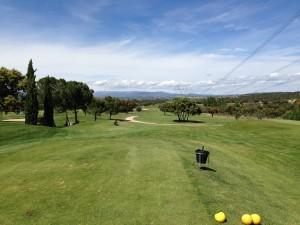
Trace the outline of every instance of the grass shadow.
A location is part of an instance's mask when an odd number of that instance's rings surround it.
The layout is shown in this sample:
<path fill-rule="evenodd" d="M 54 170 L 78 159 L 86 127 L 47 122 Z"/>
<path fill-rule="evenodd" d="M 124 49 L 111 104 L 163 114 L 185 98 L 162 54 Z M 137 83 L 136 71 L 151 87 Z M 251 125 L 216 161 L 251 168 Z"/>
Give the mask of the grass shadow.
<path fill-rule="evenodd" d="M 201 170 L 209 171 L 214 172 L 216 172 L 216 170 L 212 168 L 203 166 L 201 166 L 200 169 Z"/>
<path fill-rule="evenodd" d="M 183 123 L 207 123 L 203 121 L 191 120 L 183 121 L 181 120 L 173 120 L 174 122 Z"/>

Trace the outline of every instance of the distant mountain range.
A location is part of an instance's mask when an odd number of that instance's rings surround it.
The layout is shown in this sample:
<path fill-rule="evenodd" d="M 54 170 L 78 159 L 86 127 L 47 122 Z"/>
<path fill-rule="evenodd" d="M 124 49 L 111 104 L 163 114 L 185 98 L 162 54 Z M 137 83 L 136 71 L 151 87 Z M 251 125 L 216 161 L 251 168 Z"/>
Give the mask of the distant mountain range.
<path fill-rule="evenodd" d="M 156 92 L 136 91 L 96 91 L 94 95 L 97 97 L 101 97 L 110 96 L 117 97 L 123 99 L 136 99 L 141 100 L 164 99 L 170 99 L 176 97 L 205 97 L 209 96 L 228 97 L 238 97 L 242 99 L 246 99 L 250 98 L 258 100 L 261 99 L 269 99 L 269 100 L 282 98 L 287 99 L 300 98 L 300 92 L 281 92 L 259 93 L 240 94 L 230 95 L 214 95 L 192 94 L 194 93 L 186 94 L 173 93 L 165 92 Z"/>
<path fill-rule="evenodd" d="M 181 94 L 177 93 L 159 92 L 152 92 L 134 91 L 96 91 L 94 95 L 98 97 L 102 97 L 109 96 L 121 98 L 130 99 L 168 99 L 176 97 L 183 96 L 194 97 L 192 96 L 199 97 L 204 96 L 206 95 L 194 94 Z"/>

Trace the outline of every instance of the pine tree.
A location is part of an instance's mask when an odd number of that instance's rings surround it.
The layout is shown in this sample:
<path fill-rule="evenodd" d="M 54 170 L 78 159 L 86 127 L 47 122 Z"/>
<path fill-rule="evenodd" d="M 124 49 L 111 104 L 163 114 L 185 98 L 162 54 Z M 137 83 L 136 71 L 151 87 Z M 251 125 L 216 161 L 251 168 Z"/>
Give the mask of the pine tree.
<path fill-rule="evenodd" d="M 45 78 L 44 91 L 45 95 L 44 96 L 44 122 L 46 126 L 53 127 L 55 126 L 54 117 L 54 106 L 53 99 L 52 95 L 51 84 L 49 76 Z"/>
<path fill-rule="evenodd" d="M 38 114 L 38 108 L 37 89 L 35 79 L 35 74 L 34 74 L 36 70 L 33 69 L 33 65 L 32 60 L 30 60 L 28 66 L 28 68 L 26 76 L 27 80 L 26 89 L 25 110 L 25 124 L 30 124 L 35 125 L 37 124 Z"/>

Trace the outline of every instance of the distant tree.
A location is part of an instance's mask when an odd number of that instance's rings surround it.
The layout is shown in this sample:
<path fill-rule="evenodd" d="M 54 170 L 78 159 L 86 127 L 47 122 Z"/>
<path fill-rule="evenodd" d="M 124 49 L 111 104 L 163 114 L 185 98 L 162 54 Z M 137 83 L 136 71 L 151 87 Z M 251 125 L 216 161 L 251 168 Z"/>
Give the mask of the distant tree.
<path fill-rule="evenodd" d="M 67 86 L 67 82 L 63 79 L 58 79 L 60 80 L 56 80 L 56 82 L 53 94 L 54 96 L 54 102 L 56 109 L 60 112 L 64 112 L 65 114 L 65 126 L 69 126 L 70 124 L 69 118 L 68 115 L 68 109 L 70 109 L 70 100 L 68 96 Z"/>
<path fill-rule="evenodd" d="M 54 106 L 53 93 L 52 95 L 53 89 L 54 88 L 51 84 L 51 80 L 49 76 L 45 78 L 44 87 L 44 93 L 45 93 L 43 101 L 44 111 L 44 122 L 46 126 L 53 127 L 55 126 L 54 117 Z"/>
<path fill-rule="evenodd" d="M 202 112 L 200 105 L 198 104 L 194 101 L 188 98 L 174 98 L 173 100 L 168 103 L 168 105 L 167 112 L 171 112 L 177 115 L 179 121 L 188 121 L 190 116 L 195 115 L 200 115 Z"/>
<path fill-rule="evenodd" d="M 211 96 L 204 99 L 203 103 L 205 107 L 205 112 L 211 114 L 212 117 L 214 117 L 214 115 L 220 112 L 224 112 L 225 110 L 225 100 L 222 98 L 220 98 L 212 97 Z"/>
<path fill-rule="evenodd" d="M 98 120 L 97 119 L 97 116 L 100 115 L 106 111 L 105 101 L 103 99 L 97 98 L 94 97 L 91 102 L 88 106 L 88 111 L 94 115 L 94 121 Z"/>
<path fill-rule="evenodd" d="M 240 103 L 236 103 L 234 106 L 234 113 L 233 111 L 235 119 L 238 120 L 242 115 L 242 107 Z"/>
<path fill-rule="evenodd" d="M 166 112 L 170 111 L 172 107 L 169 102 L 165 102 L 159 105 L 160 112 L 161 110 L 164 114 L 165 116 L 166 114 Z"/>
<path fill-rule="evenodd" d="M 66 97 L 68 100 L 68 107 L 74 111 L 75 117 L 75 123 L 79 123 L 77 112 L 78 112 L 78 109 L 85 109 L 90 102 L 92 101 L 93 95 L 93 90 L 89 89 L 89 87 L 85 84 L 81 82 L 73 81 L 69 81 L 66 85 L 67 94 Z"/>
<path fill-rule="evenodd" d="M 11 95 L 9 95 L 5 97 L 3 103 L 3 108 L 5 112 L 5 113 L 13 111 L 15 111 L 16 106 L 17 108 L 18 103 L 17 99 L 13 96 Z"/>
<path fill-rule="evenodd" d="M 230 104 L 228 104 L 225 110 L 225 112 L 232 116 L 234 113 L 235 109 L 234 105 Z"/>
<path fill-rule="evenodd" d="M 264 111 L 259 109 L 255 112 L 255 114 L 257 118 L 257 119 L 262 120 L 265 116 Z"/>
<path fill-rule="evenodd" d="M 296 106 L 293 110 L 288 111 L 283 115 L 283 119 L 296 120 L 300 120 L 300 106 Z"/>
<path fill-rule="evenodd" d="M 109 96 L 107 96 L 106 98 L 105 96 L 105 101 L 106 111 L 109 115 L 109 118 L 111 121 L 112 115 L 115 115 L 119 113 L 120 107 L 120 100 L 117 98 Z"/>
<path fill-rule="evenodd" d="M 137 106 L 136 109 L 137 112 L 141 112 L 142 110 L 141 106 Z"/>
<path fill-rule="evenodd" d="M 20 110 L 20 109 L 23 105 L 22 92 L 24 92 L 25 86 L 25 82 L 24 84 L 25 77 L 18 71 L 14 69 L 11 70 L 3 67 L 1 67 L 0 70 L 0 111 L 3 110 L 7 111 L 7 110 L 11 111 Z M 5 99 L 6 97 L 6 103 L 5 101 L 4 103 Z"/>
<path fill-rule="evenodd" d="M 131 100 L 127 99 L 128 100 L 120 100 L 120 105 L 119 112 L 128 113 L 128 112 L 132 112 L 133 110 L 137 105 L 136 101 L 135 100 Z"/>
<path fill-rule="evenodd" d="M 234 116 L 237 121 L 242 115 L 241 111 L 238 111 L 238 110 L 234 112 Z"/>
<path fill-rule="evenodd" d="M 208 96 L 210 97 L 206 97 L 208 98 L 204 100 L 204 105 L 207 106 L 211 107 L 214 106 L 218 106 L 219 105 L 217 99 L 214 97 Z"/>
<path fill-rule="evenodd" d="M 219 112 L 219 111 L 218 107 L 207 107 L 206 109 L 207 113 L 211 114 L 212 117 L 215 117 L 213 116 Z"/>
<path fill-rule="evenodd" d="M 28 66 L 28 68 L 26 76 L 26 89 L 25 108 L 25 123 L 28 124 L 36 125 L 37 124 L 38 114 L 38 108 L 37 89 L 35 79 L 35 71 L 37 71 L 33 69 L 33 65 L 32 60 L 30 60 Z"/>
<path fill-rule="evenodd" d="M 141 99 L 135 102 L 138 102 L 139 105 L 147 106 L 161 104 L 165 102 L 168 102 L 166 101 L 168 100 L 159 98 L 157 99 Z"/>
<path fill-rule="evenodd" d="M 258 110 L 258 105 L 254 103 L 244 103 L 242 106 L 241 111 L 243 115 L 248 116 L 252 116 L 256 115 L 256 113 Z"/>
<path fill-rule="evenodd" d="M 239 103 L 234 103 L 236 104 L 231 104 L 227 105 L 226 109 L 225 111 L 230 115 L 235 117 L 235 119 L 239 119 L 242 115 L 242 111 L 241 104 Z"/>

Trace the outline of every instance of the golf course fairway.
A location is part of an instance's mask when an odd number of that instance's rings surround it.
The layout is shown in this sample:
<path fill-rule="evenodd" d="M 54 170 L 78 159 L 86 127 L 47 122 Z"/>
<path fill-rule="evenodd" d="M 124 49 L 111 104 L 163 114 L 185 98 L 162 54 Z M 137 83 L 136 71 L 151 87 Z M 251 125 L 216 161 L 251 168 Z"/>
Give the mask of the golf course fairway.
<path fill-rule="evenodd" d="M 287 123 L 276 120 L 259 120 L 252 118 L 243 118 L 236 120 L 230 117 L 201 115 L 190 119 L 202 122 L 176 124 L 173 120 L 177 118 L 170 114 L 164 115 L 155 107 L 150 107 L 147 111 L 115 115 L 113 119 L 123 119 L 134 115 L 137 120 L 151 123 L 119 122 L 119 126 L 113 126 L 114 120 L 108 120 L 108 116 L 104 114 L 95 122 L 92 115 L 79 113 L 80 124 L 62 129 L 64 114 L 56 115 L 57 128 L 25 125 L 21 122 L 0 122 L 0 225 L 95 225 L 99 224 L 118 225 L 210 225 L 217 224 L 214 219 L 215 213 L 223 211 L 226 215 L 228 225 L 240 224 L 240 217 L 246 213 L 250 214 L 257 213 L 262 217 L 263 225 L 298 225 L 300 212 L 300 123 L 291 121 Z M 195 161 L 194 151 L 203 145 L 210 151 L 209 170 L 200 170 Z M 0 120 L 9 119 L 14 115 L 3 115 Z"/>

